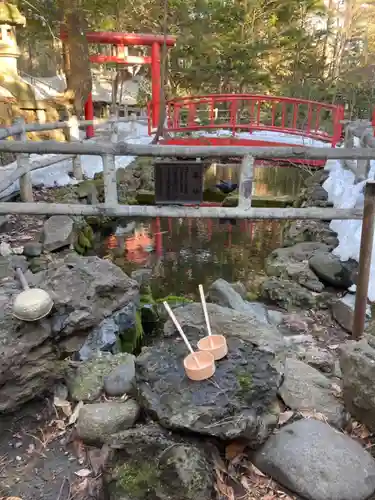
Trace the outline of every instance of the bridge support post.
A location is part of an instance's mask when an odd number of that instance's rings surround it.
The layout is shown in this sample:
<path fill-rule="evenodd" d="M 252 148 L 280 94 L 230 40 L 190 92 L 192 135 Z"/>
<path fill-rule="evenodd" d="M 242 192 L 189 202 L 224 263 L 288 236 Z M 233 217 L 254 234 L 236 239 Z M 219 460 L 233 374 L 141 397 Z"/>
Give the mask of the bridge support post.
<path fill-rule="evenodd" d="M 160 44 L 157 42 L 153 42 L 151 49 L 151 69 L 152 91 L 152 128 L 155 129 L 157 128 L 159 123 L 160 107 L 161 78 L 161 57 Z"/>
<path fill-rule="evenodd" d="M 85 104 L 85 119 L 88 120 L 94 120 L 94 108 L 93 103 L 92 92 L 90 92 L 88 96 L 87 100 Z M 86 129 L 86 138 L 89 139 L 93 137 L 94 137 L 94 127 L 93 125 L 89 125 Z"/>
<path fill-rule="evenodd" d="M 254 158 L 248 155 L 244 156 L 241 164 L 240 177 L 239 190 L 238 207 L 245 210 L 251 208 L 252 196 L 253 171 L 254 165 Z"/>

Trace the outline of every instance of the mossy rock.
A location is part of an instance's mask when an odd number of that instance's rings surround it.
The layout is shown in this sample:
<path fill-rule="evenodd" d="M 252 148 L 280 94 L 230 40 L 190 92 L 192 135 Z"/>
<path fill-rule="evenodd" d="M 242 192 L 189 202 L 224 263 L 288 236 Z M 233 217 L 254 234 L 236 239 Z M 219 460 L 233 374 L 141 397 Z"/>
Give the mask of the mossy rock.
<path fill-rule="evenodd" d="M 236 207 L 238 204 L 238 194 L 229 194 L 231 195 L 227 195 L 223 201 L 222 204 L 223 207 Z"/>
<path fill-rule="evenodd" d="M 102 229 L 110 226 L 114 224 L 116 220 L 116 218 L 108 216 L 100 215 L 102 216 L 88 216 L 85 218 L 87 223 L 91 226 L 96 229 Z"/>
<path fill-rule="evenodd" d="M 258 300 L 258 299 L 260 296 L 260 292 L 257 293 L 253 291 L 248 291 L 246 294 L 246 300 L 250 302 Z"/>
<path fill-rule="evenodd" d="M 141 314 L 140 310 L 137 310 L 135 314 L 135 324 L 131 327 L 120 333 L 121 351 L 123 352 L 132 354 L 133 353 L 137 353 L 140 349 L 144 335 Z"/>
<path fill-rule="evenodd" d="M 137 192 L 135 197 L 138 204 L 143 205 L 154 205 L 155 203 L 155 192 L 151 191 L 141 190 Z"/>
<path fill-rule="evenodd" d="M 128 194 L 130 193 L 124 194 L 120 192 L 119 191 L 118 200 L 119 204 L 126 205 L 138 205 L 139 203 L 137 200 L 136 195 Z"/>
<path fill-rule="evenodd" d="M 75 227 L 74 248 L 76 252 L 80 255 L 85 255 L 88 250 L 92 249 L 94 245 L 95 237 L 94 232 L 91 226 L 85 221 L 82 223 L 78 223 Z"/>
<path fill-rule="evenodd" d="M 78 237 L 77 241 L 79 246 L 87 250 L 91 248 L 92 248 L 92 242 L 86 236 L 82 230 L 78 235 Z"/>
<path fill-rule="evenodd" d="M 129 499 L 134 500 L 169 500 L 173 498 L 188 500 L 207 500 L 213 496 L 213 465 L 209 447 L 198 442 L 193 438 L 185 439 L 177 435 L 171 434 L 155 424 L 142 426 L 115 434 L 109 441 L 110 446 L 115 443 L 115 449 L 110 454 L 104 472 L 104 487 L 109 500 Z"/>
<path fill-rule="evenodd" d="M 95 173 L 93 179 L 95 181 L 99 181 L 99 180 L 103 181 L 104 175 L 103 176 L 103 171 L 102 171 Z"/>
<path fill-rule="evenodd" d="M 92 359 L 88 361 L 79 363 L 76 368 L 69 365 L 66 369 L 66 380 L 71 398 L 75 401 L 94 401 L 99 397 L 102 391 L 104 382 L 104 377 L 108 375 L 118 366 L 125 363 L 128 359 L 128 353 L 121 353 L 114 355 L 109 355 Z"/>
<path fill-rule="evenodd" d="M 40 256 L 29 259 L 29 268 L 32 273 L 37 273 L 41 271 L 45 270 L 48 268 L 49 260 L 47 256 L 48 255 L 40 255 Z"/>
<path fill-rule="evenodd" d="M 153 158 L 151 157 L 137 157 L 131 164 L 128 168 L 132 168 L 136 169 L 148 167 L 152 167 L 153 165 Z"/>
<path fill-rule="evenodd" d="M 64 186 L 62 187 L 55 188 L 50 192 L 52 193 L 53 201 L 59 203 L 77 203 L 78 199 L 77 192 L 76 194 L 75 186 Z"/>
<path fill-rule="evenodd" d="M 92 195 L 92 193 L 97 191 L 97 183 L 93 180 L 84 180 L 77 185 L 76 188 L 77 195 L 80 199 L 88 197 Z"/>
<path fill-rule="evenodd" d="M 259 196 L 253 195 L 251 202 L 252 207 L 256 208 L 259 207 L 280 208 L 290 206 L 292 206 L 294 202 L 294 198 L 288 195 L 276 198 L 272 196 Z M 238 204 L 238 194 L 229 194 L 225 199 L 222 204 L 223 207 L 236 207 Z"/>
<path fill-rule="evenodd" d="M 203 193 L 203 200 L 209 202 L 220 202 L 220 203 L 224 201 L 226 197 L 226 195 L 217 188 L 213 188 L 209 187 L 211 188 L 206 188 Z"/>
<path fill-rule="evenodd" d="M 167 302 L 172 309 L 181 306 L 189 304 L 194 302 L 193 300 L 180 296 L 169 295 L 163 298 L 156 299 L 157 309 L 158 314 L 161 321 L 164 322 L 168 319 L 168 315 L 163 304 L 164 301 Z"/>
<path fill-rule="evenodd" d="M 74 250 L 80 255 L 85 255 L 87 251 L 87 249 L 81 246 L 80 246 L 78 242 L 75 242 L 74 246 Z"/>

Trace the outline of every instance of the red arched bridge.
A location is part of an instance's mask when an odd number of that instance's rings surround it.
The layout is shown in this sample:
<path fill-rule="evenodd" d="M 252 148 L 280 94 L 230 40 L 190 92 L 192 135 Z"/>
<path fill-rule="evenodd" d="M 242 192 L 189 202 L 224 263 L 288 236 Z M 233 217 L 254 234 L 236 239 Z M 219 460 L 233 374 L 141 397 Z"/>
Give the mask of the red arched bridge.
<path fill-rule="evenodd" d="M 329 144 L 334 148 L 342 137 L 342 121 L 344 117 L 344 106 L 302 99 L 251 94 L 219 94 L 183 97 L 171 99 L 166 104 L 166 115 L 165 138 L 160 141 L 161 143 L 181 145 L 200 145 L 204 144 L 221 145 L 284 146 Z M 149 126 L 149 135 L 155 131 L 153 116 L 155 107 L 152 101 L 148 106 Z"/>

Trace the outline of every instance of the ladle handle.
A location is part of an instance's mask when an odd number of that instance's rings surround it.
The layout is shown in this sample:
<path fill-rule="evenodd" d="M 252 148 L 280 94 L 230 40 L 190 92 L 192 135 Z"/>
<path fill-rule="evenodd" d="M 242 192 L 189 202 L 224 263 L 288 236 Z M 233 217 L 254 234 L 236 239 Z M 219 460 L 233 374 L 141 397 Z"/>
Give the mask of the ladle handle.
<path fill-rule="evenodd" d="M 204 293 L 203 287 L 200 283 L 199 288 L 199 290 L 201 301 L 205 319 L 206 324 L 208 333 L 209 336 L 213 335 L 212 334 L 212 332 L 209 318 L 208 313 L 207 306 Z"/>
<path fill-rule="evenodd" d="M 24 290 L 28 290 L 29 288 L 28 282 L 27 281 L 21 269 L 20 268 L 16 268 L 16 273 L 19 280 Z"/>
<path fill-rule="evenodd" d="M 195 355 L 195 353 L 191 345 L 183 331 L 176 317 L 171 309 L 169 305 L 165 300 L 163 304 L 174 324 L 192 355 L 198 368 L 200 369 L 201 367 L 199 361 Z"/>

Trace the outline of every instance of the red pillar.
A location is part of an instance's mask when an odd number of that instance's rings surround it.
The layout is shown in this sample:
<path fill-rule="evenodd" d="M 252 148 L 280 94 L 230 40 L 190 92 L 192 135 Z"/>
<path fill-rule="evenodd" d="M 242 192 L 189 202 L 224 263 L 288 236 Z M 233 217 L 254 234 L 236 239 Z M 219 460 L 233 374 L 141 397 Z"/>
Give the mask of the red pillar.
<path fill-rule="evenodd" d="M 85 120 L 93 120 L 94 118 L 94 110 L 93 103 L 92 94 L 90 91 L 90 93 L 85 104 Z M 93 125 L 89 125 L 86 129 L 86 138 L 92 138 L 94 135 L 94 127 Z"/>
<path fill-rule="evenodd" d="M 152 44 L 151 55 L 151 68 L 152 90 L 152 127 L 157 128 L 159 122 L 160 108 L 160 101 L 161 79 L 161 60 L 160 47 L 159 43 L 155 42 Z"/>
<path fill-rule="evenodd" d="M 160 217 L 157 217 L 155 223 L 155 248 L 157 256 L 161 256 L 163 252 L 162 234 L 161 230 L 161 226 Z"/>

